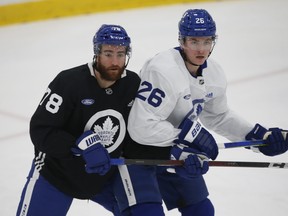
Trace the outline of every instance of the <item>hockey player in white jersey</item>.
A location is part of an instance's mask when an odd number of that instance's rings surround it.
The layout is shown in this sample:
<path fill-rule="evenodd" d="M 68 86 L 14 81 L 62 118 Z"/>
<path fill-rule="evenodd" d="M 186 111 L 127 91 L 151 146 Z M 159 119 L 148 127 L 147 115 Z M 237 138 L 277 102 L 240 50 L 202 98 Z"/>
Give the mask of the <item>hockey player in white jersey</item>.
<path fill-rule="evenodd" d="M 267 129 L 258 123 L 254 126 L 230 110 L 227 104 L 226 91 L 226 78 L 220 66 L 209 57 L 213 49 L 217 39 L 215 22 L 208 12 L 202 9 L 190 9 L 184 13 L 179 23 L 179 40 L 180 46 L 160 53 L 146 62 L 141 71 L 141 82 L 136 99 L 129 116 L 128 129 L 130 135 L 138 144 L 133 143 L 127 147 L 124 157 L 129 158 L 162 159 L 179 159 L 184 160 L 184 165 L 180 167 L 175 167 L 171 169 L 155 167 L 147 171 L 147 166 L 126 166 L 125 171 L 126 179 L 130 178 L 131 184 L 126 180 L 127 201 L 123 206 L 130 206 L 130 210 L 137 209 L 145 212 L 145 207 L 152 203 L 155 211 L 162 209 L 158 194 L 159 190 L 168 210 L 177 208 L 183 216 L 214 216 L 214 206 L 208 198 L 208 191 L 202 175 L 209 171 L 208 159 L 215 160 L 218 154 L 218 148 L 214 138 L 205 128 L 212 130 L 232 141 L 236 141 L 256 139 L 264 139 L 267 145 L 256 149 L 264 154 L 270 156 L 281 154 L 287 151 L 288 145 L 287 137 L 282 134 L 283 129 L 277 128 Z M 150 178 L 157 169 L 158 184 Z"/>

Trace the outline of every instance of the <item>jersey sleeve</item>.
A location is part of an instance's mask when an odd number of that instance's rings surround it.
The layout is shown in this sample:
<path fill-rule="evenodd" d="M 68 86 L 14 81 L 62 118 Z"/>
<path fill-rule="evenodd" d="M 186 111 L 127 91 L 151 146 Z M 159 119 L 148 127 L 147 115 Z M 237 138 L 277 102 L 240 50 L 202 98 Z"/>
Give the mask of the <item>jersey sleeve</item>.
<path fill-rule="evenodd" d="M 137 142 L 144 145 L 163 147 L 167 147 L 172 145 L 173 141 L 179 132 L 167 119 L 174 108 L 176 104 L 177 98 L 172 84 L 160 71 L 164 69 L 158 62 L 157 67 L 148 61 L 142 69 L 140 74 L 141 78 L 141 83 L 134 103 L 129 116 L 128 125 L 128 130 L 131 137 Z"/>
<path fill-rule="evenodd" d="M 61 72 L 49 85 L 38 107 L 32 117 L 30 123 L 30 136 L 32 141 L 34 145 L 37 150 L 50 155 L 54 157 L 69 157 L 71 154 L 70 149 L 75 142 L 75 138 L 63 128 L 67 128 L 67 123 L 73 109 L 73 102 L 70 96 L 74 92 L 70 87 L 71 84 L 62 79 Z"/>
<path fill-rule="evenodd" d="M 238 141 L 245 140 L 245 137 L 247 134 L 253 127 L 249 122 L 242 118 L 227 106 L 227 102 L 226 95 L 222 95 L 210 101 L 205 104 L 205 108 L 200 116 L 200 119 L 204 126 L 211 130 L 228 139 L 232 141 Z"/>
<path fill-rule="evenodd" d="M 211 130 L 228 139 L 234 141 L 245 140 L 246 135 L 253 127 L 250 123 L 229 108 L 227 100 L 226 91 L 227 84 L 226 77 L 221 67 L 217 63 L 212 60 L 211 59 L 208 63 L 211 71 L 208 72 L 210 76 L 208 77 L 207 82 L 210 82 L 210 86 L 213 86 L 214 90 L 215 97 L 210 100 L 205 102 L 205 106 L 200 116 L 199 117 L 204 126 Z"/>

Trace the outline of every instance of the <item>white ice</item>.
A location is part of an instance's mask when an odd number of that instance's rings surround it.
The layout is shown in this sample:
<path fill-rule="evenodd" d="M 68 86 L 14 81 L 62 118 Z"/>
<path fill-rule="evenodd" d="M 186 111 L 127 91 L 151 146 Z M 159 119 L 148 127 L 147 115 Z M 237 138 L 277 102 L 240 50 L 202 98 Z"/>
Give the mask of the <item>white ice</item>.
<path fill-rule="evenodd" d="M 128 69 L 139 71 L 145 60 L 158 52 L 178 45 L 177 38 L 177 24 L 184 11 L 189 8 L 204 8 L 208 10 L 217 22 L 217 31 L 219 38 L 211 58 L 216 59 L 222 66 L 226 72 L 229 84 L 227 92 L 230 107 L 253 124 L 258 122 L 268 127 L 279 127 L 288 129 L 288 121 L 287 116 L 288 102 L 286 98 L 288 91 L 288 25 L 287 0 L 263 0 L 237 1 L 217 1 L 210 3 L 190 3 L 168 6 L 95 14 L 15 25 L 0 27 L 0 99 L 0 145 L 1 149 L 0 166 L 1 173 L 0 182 L 0 215 L 7 216 L 15 215 L 21 191 L 30 167 L 33 154 L 33 149 L 28 132 L 29 119 L 35 110 L 49 82 L 62 70 L 88 62 L 92 60 L 92 37 L 101 24 L 106 23 L 120 24 L 125 27 L 132 38 L 133 48 L 133 54 Z M 288 212 L 288 169 L 242 168 L 219 168 L 211 167 L 209 172 L 205 176 L 210 192 L 210 198 L 214 203 L 217 216 L 286 216 Z M 274 157 L 268 157 L 243 149 L 221 150 L 218 160 L 263 161 L 288 162 L 288 153 Z M 112 215 L 106 210 L 92 202 L 75 200 L 67 215 L 72 216 Z M 167 212 L 167 216 L 172 216 L 180 215 L 177 210 Z M 218 142 L 226 141 L 224 137 L 216 136 Z"/>

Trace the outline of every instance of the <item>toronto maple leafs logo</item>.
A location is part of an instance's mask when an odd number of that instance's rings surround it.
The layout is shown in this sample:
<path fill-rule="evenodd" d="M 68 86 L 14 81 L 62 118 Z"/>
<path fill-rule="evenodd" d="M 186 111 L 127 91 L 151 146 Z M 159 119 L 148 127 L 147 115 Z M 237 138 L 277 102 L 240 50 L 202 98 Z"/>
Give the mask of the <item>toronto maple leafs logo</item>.
<path fill-rule="evenodd" d="M 115 135 L 119 129 L 119 126 L 117 125 L 114 126 L 114 125 L 110 117 L 108 116 L 104 122 L 102 126 L 102 127 L 98 125 L 95 125 L 93 129 L 94 129 L 94 132 L 98 134 L 100 137 L 102 145 L 106 146 L 104 147 L 109 147 L 109 146 L 114 144 L 113 140 Z"/>
<path fill-rule="evenodd" d="M 196 107 L 197 105 L 196 110 L 196 115 L 199 116 L 203 109 L 201 104 L 197 104 Z"/>
<path fill-rule="evenodd" d="M 116 149 L 121 145 L 124 139 L 126 132 L 126 124 L 122 115 L 122 114 L 115 110 L 109 109 L 107 110 L 99 111 L 92 116 L 87 123 L 84 129 L 85 131 L 88 130 L 92 130 L 97 134 L 98 134 L 101 140 L 101 144 L 107 149 L 109 153 L 113 152 Z"/>
<path fill-rule="evenodd" d="M 196 99 L 192 101 L 192 109 L 190 110 L 186 116 L 188 118 L 192 120 L 193 120 L 197 119 L 200 114 L 201 113 L 203 109 L 204 99 Z"/>

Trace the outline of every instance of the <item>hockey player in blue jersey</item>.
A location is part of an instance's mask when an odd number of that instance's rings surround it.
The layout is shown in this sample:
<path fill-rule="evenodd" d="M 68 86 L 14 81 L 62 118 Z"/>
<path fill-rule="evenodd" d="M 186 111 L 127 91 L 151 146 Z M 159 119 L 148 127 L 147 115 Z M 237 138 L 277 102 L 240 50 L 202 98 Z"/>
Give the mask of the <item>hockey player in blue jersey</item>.
<path fill-rule="evenodd" d="M 206 128 L 214 131 L 232 141 L 236 141 L 256 139 L 264 139 L 267 145 L 254 149 L 266 155 L 273 156 L 286 152 L 288 147 L 288 141 L 285 133 L 279 128 L 272 128 L 268 129 L 258 123 L 254 126 L 228 108 L 226 94 L 226 79 L 222 68 L 210 57 L 217 39 L 215 22 L 208 12 L 202 9 L 190 9 L 184 13 L 179 23 L 179 40 L 180 46 L 160 53 L 147 61 L 140 72 L 141 82 L 139 90 L 129 116 L 128 129 L 130 135 L 138 144 L 132 143 L 128 145 L 124 155 L 126 158 L 159 159 L 169 159 L 184 160 L 184 165 L 180 167 L 162 168 L 142 166 L 120 166 L 120 175 L 125 176 L 124 189 L 117 192 L 117 196 L 121 198 L 119 203 L 121 210 L 134 213 L 138 211 L 138 216 L 145 216 L 145 208 L 154 208 L 155 213 L 148 216 L 159 216 L 164 215 L 161 204 L 160 192 L 168 210 L 176 208 L 181 212 L 182 216 L 214 216 L 214 207 L 208 197 L 208 191 L 203 176 L 209 169 L 208 163 L 209 159 L 215 160 L 218 154 L 218 148 L 214 138 Z M 122 198 L 126 196 L 126 201 Z"/>
<path fill-rule="evenodd" d="M 103 25 L 99 28 L 93 39 L 94 55 L 93 62 L 63 71 L 57 75 L 50 84 L 30 122 L 30 135 L 35 151 L 35 157 L 24 188 L 21 197 L 16 216 L 65 216 L 67 213 L 74 198 L 91 200 L 100 204 L 115 215 L 119 216 L 120 212 L 113 193 L 113 184 L 114 174 L 118 171 L 116 166 L 110 167 L 110 157 L 119 157 L 125 145 L 132 141 L 126 130 L 129 113 L 139 86 L 140 80 L 139 76 L 135 73 L 126 69 L 131 53 L 130 38 L 123 27 L 116 25 Z"/>

